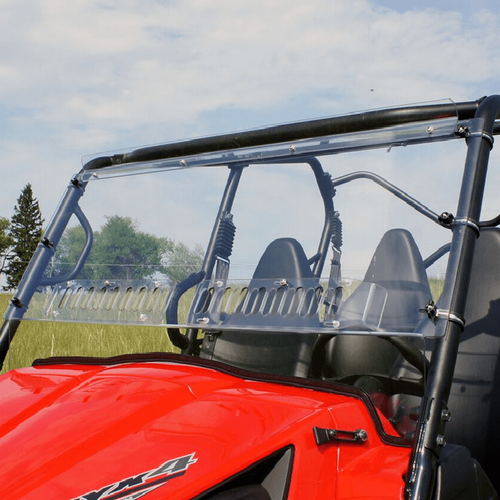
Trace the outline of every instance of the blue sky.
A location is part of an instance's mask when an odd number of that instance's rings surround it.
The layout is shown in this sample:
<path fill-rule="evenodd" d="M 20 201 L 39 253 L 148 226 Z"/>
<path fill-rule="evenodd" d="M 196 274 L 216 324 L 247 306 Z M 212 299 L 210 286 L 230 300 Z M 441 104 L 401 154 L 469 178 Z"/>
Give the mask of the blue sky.
<path fill-rule="evenodd" d="M 82 155 L 191 137 L 383 106 L 440 99 L 469 100 L 500 91 L 500 45 L 500 5 L 497 0 L 414 2 L 395 0 L 314 0 L 309 2 L 230 0 L 2 0 L 0 15 L 0 166 L 2 173 L 0 215 L 10 218 L 18 195 L 25 184 L 31 182 L 46 220 L 50 218 L 69 179 L 79 169 Z"/>

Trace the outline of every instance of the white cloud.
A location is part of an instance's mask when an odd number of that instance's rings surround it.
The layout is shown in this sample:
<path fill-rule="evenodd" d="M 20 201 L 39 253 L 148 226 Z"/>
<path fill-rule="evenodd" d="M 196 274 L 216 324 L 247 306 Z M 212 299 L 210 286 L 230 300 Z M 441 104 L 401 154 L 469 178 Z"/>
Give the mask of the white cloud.
<path fill-rule="evenodd" d="M 500 28 L 498 14 L 481 12 L 471 19 L 453 11 L 442 12 L 436 9 L 394 11 L 363 0 L 316 0 L 311 3 L 270 0 L 266 2 L 217 0 L 135 0 L 117 1 L 10 0 L 3 2 L 0 18 L 0 97 L 1 129 L 7 132 L 0 141 L 0 168 L 15 172 L 9 182 L 9 191 L 0 201 L 0 214 L 9 214 L 18 193 L 26 182 L 33 182 L 35 192 L 51 211 L 53 188 L 46 192 L 51 183 L 62 188 L 71 174 L 78 169 L 77 159 L 84 153 L 218 132 L 212 128 L 220 111 L 229 111 L 222 128 L 238 128 L 282 121 L 437 98 L 471 99 L 493 92 L 500 56 L 496 39 Z M 247 113 L 252 113 L 252 123 L 246 123 Z"/>

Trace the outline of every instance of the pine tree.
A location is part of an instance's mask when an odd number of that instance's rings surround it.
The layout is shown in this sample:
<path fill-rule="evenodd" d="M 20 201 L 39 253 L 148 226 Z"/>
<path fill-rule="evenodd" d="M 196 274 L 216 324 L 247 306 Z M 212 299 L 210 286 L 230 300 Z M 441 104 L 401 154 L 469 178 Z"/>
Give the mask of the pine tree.
<path fill-rule="evenodd" d="M 33 195 L 31 184 L 27 184 L 23 189 L 17 201 L 11 221 L 10 233 L 13 243 L 12 251 L 9 261 L 9 267 L 7 271 L 7 284 L 6 289 L 12 289 L 18 286 L 24 272 L 41 238 L 43 221 L 38 201 Z"/>

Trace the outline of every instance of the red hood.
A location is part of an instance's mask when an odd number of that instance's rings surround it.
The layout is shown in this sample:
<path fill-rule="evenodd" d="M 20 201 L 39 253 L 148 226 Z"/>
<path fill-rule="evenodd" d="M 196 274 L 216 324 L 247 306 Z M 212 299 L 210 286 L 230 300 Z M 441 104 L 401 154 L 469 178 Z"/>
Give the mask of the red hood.
<path fill-rule="evenodd" d="M 337 463 L 337 445 L 316 445 L 313 427 L 368 430 L 369 440 L 363 445 L 349 445 L 353 454 L 368 453 L 374 461 L 373 449 L 379 450 L 378 461 L 407 460 L 408 449 L 385 445 L 378 435 L 368 409 L 360 399 L 288 385 L 246 379 L 205 367 L 168 362 L 123 364 L 114 366 L 60 365 L 34 367 L 9 372 L 0 379 L 0 449 L 2 477 L 0 498 L 13 500 L 130 498 L 111 495 L 126 478 L 133 485 L 160 480 L 158 488 L 144 496 L 149 500 L 190 498 L 232 476 L 273 452 L 287 446 L 293 446 L 295 451 L 294 479 L 298 468 L 308 475 L 308 481 L 317 485 L 343 464 Z M 356 463 L 348 459 L 349 468 Z"/>

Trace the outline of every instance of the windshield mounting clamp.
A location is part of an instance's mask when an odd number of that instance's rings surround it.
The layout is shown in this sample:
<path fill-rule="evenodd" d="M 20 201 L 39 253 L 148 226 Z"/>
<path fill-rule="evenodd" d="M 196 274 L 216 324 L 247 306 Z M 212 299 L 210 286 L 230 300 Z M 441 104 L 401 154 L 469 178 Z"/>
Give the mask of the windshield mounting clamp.
<path fill-rule="evenodd" d="M 463 225 L 467 226 L 471 228 L 476 232 L 478 238 L 480 234 L 480 231 L 479 224 L 475 221 L 469 218 L 455 218 L 453 222 L 454 225 Z"/>
<path fill-rule="evenodd" d="M 494 143 L 494 139 L 493 135 L 483 130 L 471 131 L 468 126 L 463 125 L 459 125 L 456 132 L 457 135 L 467 140 L 473 137 L 480 137 L 484 139 L 489 143 L 490 149 L 493 149 Z"/>
<path fill-rule="evenodd" d="M 460 325 L 463 330 L 465 327 L 465 320 L 459 315 L 451 311 L 437 308 L 433 300 L 430 300 L 426 305 L 422 312 L 426 313 L 430 320 L 436 323 L 437 320 L 442 318 Z"/>

